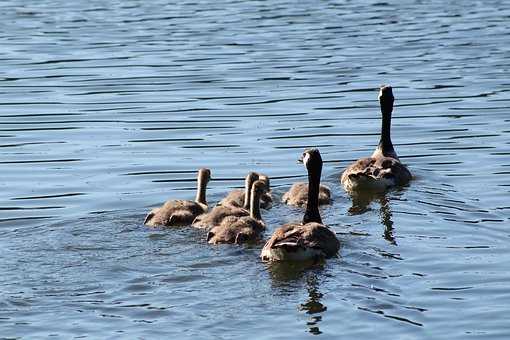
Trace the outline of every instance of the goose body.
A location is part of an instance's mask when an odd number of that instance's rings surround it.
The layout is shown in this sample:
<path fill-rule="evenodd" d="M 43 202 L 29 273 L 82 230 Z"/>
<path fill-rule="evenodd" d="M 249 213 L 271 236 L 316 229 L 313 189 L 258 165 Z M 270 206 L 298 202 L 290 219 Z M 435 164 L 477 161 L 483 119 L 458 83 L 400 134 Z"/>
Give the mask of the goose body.
<path fill-rule="evenodd" d="M 261 181 L 256 181 L 253 185 L 250 200 L 250 216 L 228 216 L 223 219 L 220 224 L 212 228 L 209 232 L 207 237 L 208 243 L 214 244 L 223 243 L 234 243 L 238 244 L 250 242 L 255 242 L 261 238 L 261 235 L 265 229 L 265 225 L 260 215 L 260 211 L 259 207 L 260 203 L 260 198 L 263 194 L 265 190 L 265 184 Z"/>
<path fill-rule="evenodd" d="M 408 183 L 412 177 L 409 171 L 398 159 L 391 157 L 374 157 L 362 158 L 351 165 L 342 173 L 341 182 L 347 192 L 368 191 L 384 191 L 391 187 L 404 185 Z"/>
<path fill-rule="evenodd" d="M 390 86 L 382 86 L 380 90 L 379 97 L 382 115 L 382 120 L 381 139 L 376 149 L 370 157 L 360 159 L 348 166 L 341 176 L 341 182 L 347 192 L 370 191 L 382 191 L 395 186 L 401 186 L 407 184 L 412 178 L 410 171 L 400 161 L 391 141 L 390 133 L 391 125 L 391 116 L 393 108 L 394 97 Z"/>
<path fill-rule="evenodd" d="M 301 223 L 292 223 L 286 224 L 276 229 L 272 236 L 266 243 L 262 250 L 261 255 L 262 260 L 267 261 L 296 261 L 315 260 L 321 258 L 326 258 L 334 256 L 340 250 L 340 243 L 334 232 L 323 224 L 319 212 L 319 195 L 320 181 L 322 166 L 322 160 L 319 152 L 316 148 L 304 151 L 303 158 L 303 162 L 308 171 L 308 193 L 305 214 Z"/>
<path fill-rule="evenodd" d="M 195 201 L 185 200 L 170 200 L 164 203 L 161 207 L 152 209 L 147 215 L 143 223 L 148 226 L 179 226 L 190 225 L 196 217 L 208 211 L 208 207 L 206 197 L 206 188 L 207 184 L 210 179 L 210 169 L 200 169 L 198 173 L 197 192 Z"/>
<path fill-rule="evenodd" d="M 333 257 L 338 251 L 340 244 L 334 233 L 327 227 L 319 223 L 313 222 L 303 224 L 295 223 L 286 224 L 276 230 L 264 247 L 261 254 L 262 260 L 269 261 L 304 261 L 312 259 Z"/>

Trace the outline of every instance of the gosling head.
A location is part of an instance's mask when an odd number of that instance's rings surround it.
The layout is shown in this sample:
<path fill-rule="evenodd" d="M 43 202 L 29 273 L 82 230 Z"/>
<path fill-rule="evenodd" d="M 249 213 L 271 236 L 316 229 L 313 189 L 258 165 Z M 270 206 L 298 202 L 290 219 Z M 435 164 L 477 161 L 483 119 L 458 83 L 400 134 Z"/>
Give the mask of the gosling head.
<path fill-rule="evenodd" d="M 259 178 L 257 173 L 253 172 L 249 172 L 247 176 L 246 177 L 245 182 L 248 184 L 250 184 L 254 182 Z"/>
<path fill-rule="evenodd" d="M 388 85 L 383 85 L 380 87 L 379 96 L 379 100 L 381 108 L 381 112 L 384 114 L 385 113 L 391 113 L 393 109 L 394 97 L 392 91 L 392 87 Z"/>
<path fill-rule="evenodd" d="M 265 182 L 261 180 L 258 180 L 254 182 L 252 189 L 252 193 L 254 193 L 259 196 L 263 194 L 267 191 L 267 186 Z"/>
<path fill-rule="evenodd" d="M 205 168 L 201 168 L 199 171 L 199 178 L 206 183 L 210 181 L 211 177 L 211 171 L 209 169 Z"/>
<path fill-rule="evenodd" d="M 259 175 L 259 180 L 265 183 L 266 187 L 266 191 L 270 191 L 270 180 L 268 176 L 266 175 Z"/>

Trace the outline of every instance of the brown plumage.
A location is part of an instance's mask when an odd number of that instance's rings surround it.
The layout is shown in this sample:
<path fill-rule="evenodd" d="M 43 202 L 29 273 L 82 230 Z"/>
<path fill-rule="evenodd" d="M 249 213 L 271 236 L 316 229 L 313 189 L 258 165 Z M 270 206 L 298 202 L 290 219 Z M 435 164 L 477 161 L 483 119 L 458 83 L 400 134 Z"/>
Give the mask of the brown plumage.
<path fill-rule="evenodd" d="M 289 190 L 282 197 L 282 201 L 286 204 L 290 205 L 303 207 L 307 205 L 308 189 L 308 184 L 303 182 L 299 182 L 293 184 Z M 319 205 L 325 205 L 331 203 L 331 193 L 329 188 L 323 185 L 320 185 L 319 194 Z"/>
<path fill-rule="evenodd" d="M 228 193 L 227 196 L 222 199 L 217 205 L 226 206 L 244 207 L 244 200 L 245 190 L 239 189 L 235 189 Z"/>
<path fill-rule="evenodd" d="M 333 232 L 327 227 L 321 224 L 314 222 L 304 224 L 292 223 L 284 225 L 276 230 L 263 248 L 261 255 L 262 260 L 267 261 L 301 261 L 309 259 L 326 258 L 334 256 L 340 250 L 340 243 Z"/>
<path fill-rule="evenodd" d="M 333 256 L 339 251 L 340 243 L 336 237 L 335 233 L 322 224 L 318 206 L 319 202 L 320 181 L 322 166 L 322 160 L 320 153 L 317 149 L 305 150 L 303 157 L 303 162 L 308 172 L 308 192 L 306 208 L 302 223 L 292 223 L 286 224 L 278 228 L 267 242 L 262 250 L 261 255 L 262 260 L 267 261 L 299 261 L 329 257 Z"/>
<path fill-rule="evenodd" d="M 347 191 L 371 190 L 376 191 L 383 191 L 388 188 L 394 186 L 401 186 L 406 184 L 412 179 L 412 175 L 406 167 L 395 158 L 382 156 L 373 158 L 375 157 L 362 158 L 351 165 L 342 173 L 341 181 Z"/>
<path fill-rule="evenodd" d="M 255 242 L 261 239 L 261 235 L 265 229 L 264 223 L 248 216 L 239 217 L 229 216 L 222 221 L 221 225 L 213 228 L 208 234 L 207 239 L 209 244 L 232 243 L 238 244 Z"/>
<path fill-rule="evenodd" d="M 341 177 L 341 182 L 347 192 L 371 191 L 382 191 L 394 186 L 401 186 L 406 184 L 413 178 L 406 166 L 401 163 L 393 146 L 390 135 L 391 125 L 391 116 L 393 108 L 394 97 L 390 86 L 382 86 L 380 90 L 379 98 L 382 116 L 382 125 L 380 142 L 371 157 L 360 159 L 346 168 Z"/>
<path fill-rule="evenodd" d="M 261 238 L 261 235 L 265 229 L 265 225 L 261 218 L 259 206 L 260 204 L 260 198 L 264 193 L 266 189 L 265 183 L 259 180 L 253 184 L 250 199 L 250 216 L 228 216 L 223 219 L 220 224 L 213 227 L 209 232 L 207 238 L 208 242 L 212 244 L 225 243 L 236 243 L 238 244 L 250 242 L 255 242 Z"/>
<path fill-rule="evenodd" d="M 263 182 L 265 185 L 265 192 L 261 195 L 260 200 L 260 207 L 267 210 L 272 208 L 272 206 L 273 202 L 271 189 L 270 184 L 270 180 L 268 176 L 264 174 L 259 174 L 259 180 Z"/>
<path fill-rule="evenodd" d="M 217 205 L 226 206 L 230 206 L 242 208 L 249 209 L 249 200 L 253 183 L 258 179 L 258 174 L 254 172 L 247 173 L 245 180 L 245 186 L 244 190 L 238 189 L 232 191 L 224 198 Z"/>
<path fill-rule="evenodd" d="M 183 200 L 170 200 L 164 203 L 162 207 L 153 209 L 149 212 L 144 221 L 144 224 L 150 226 L 179 226 L 190 225 L 197 216 L 206 212 L 208 208 L 206 198 L 206 188 L 207 184 L 210 179 L 210 169 L 199 169 L 198 175 L 197 188 L 197 192 L 195 201 Z"/>
<path fill-rule="evenodd" d="M 256 180 L 261 180 L 267 183 L 267 191 L 261 196 L 260 200 L 260 204 L 261 208 L 266 209 L 270 209 L 272 206 L 272 199 L 269 186 L 269 178 L 265 175 L 254 172 L 250 172 L 245 179 L 245 190 L 237 189 L 232 191 L 224 198 L 217 205 L 226 206 L 230 206 L 242 208 L 249 209 L 250 200 L 251 188 L 253 184 Z"/>
<path fill-rule="evenodd" d="M 212 210 L 196 217 L 191 225 L 194 227 L 204 229 L 209 229 L 221 223 L 223 219 L 229 216 L 237 216 L 235 217 L 249 216 L 249 211 L 245 209 L 232 206 L 215 206 Z"/>

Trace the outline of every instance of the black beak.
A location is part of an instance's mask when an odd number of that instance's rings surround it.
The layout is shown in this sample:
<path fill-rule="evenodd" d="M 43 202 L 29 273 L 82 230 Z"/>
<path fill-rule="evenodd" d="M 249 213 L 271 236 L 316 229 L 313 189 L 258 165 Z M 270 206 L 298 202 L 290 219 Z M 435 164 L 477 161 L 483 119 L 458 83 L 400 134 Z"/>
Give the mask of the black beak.
<path fill-rule="evenodd" d="M 298 165 L 300 162 L 302 164 L 303 163 L 303 159 L 304 157 L 302 154 L 297 161 Z"/>

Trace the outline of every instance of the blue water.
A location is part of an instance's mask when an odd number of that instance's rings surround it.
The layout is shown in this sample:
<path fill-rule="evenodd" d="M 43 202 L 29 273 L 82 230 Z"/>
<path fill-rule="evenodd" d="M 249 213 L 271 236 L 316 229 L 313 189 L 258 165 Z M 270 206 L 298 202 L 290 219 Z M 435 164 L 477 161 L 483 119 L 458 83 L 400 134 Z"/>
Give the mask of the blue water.
<path fill-rule="evenodd" d="M 379 339 L 507 339 L 510 335 L 509 251 L 510 187 L 510 77 L 510 3 L 503 1 L 238 1 L 196 1 L 172 3 L 161 1 L 6 1 L 0 4 L 0 339 L 77 338 L 106 339 L 131 338 L 283 339 L 304 337 Z M 304 147 L 319 147 L 324 160 L 323 180 L 333 191 L 334 204 L 322 209 L 323 220 L 336 232 L 342 244 L 339 256 L 317 266 L 267 265 L 258 259 L 262 244 L 247 247 L 206 245 L 204 232 L 187 228 L 152 230 L 142 225 L 146 211 L 170 198 L 194 198 L 196 169 L 205 166 L 213 170 L 207 200 L 217 202 L 232 188 L 242 187 L 245 174 L 251 170 L 268 173 L 275 193 L 281 195 L 293 182 L 306 179 L 304 168 L 296 162 Z M 339 175 L 351 161 L 369 155 L 377 143 L 380 123 L 376 89 L 386 83 L 393 86 L 396 99 L 392 135 L 398 153 L 416 177 L 410 186 L 364 202 L 353 201 L 339 186 Z M 300 219 L 303 211 L 277 204 L 263 215 L 269 233 L 283 223 Z"/>

